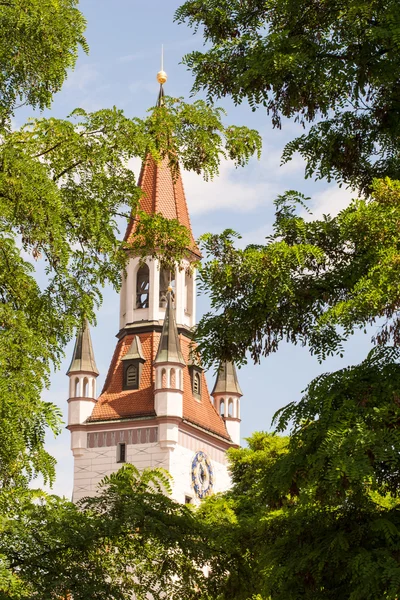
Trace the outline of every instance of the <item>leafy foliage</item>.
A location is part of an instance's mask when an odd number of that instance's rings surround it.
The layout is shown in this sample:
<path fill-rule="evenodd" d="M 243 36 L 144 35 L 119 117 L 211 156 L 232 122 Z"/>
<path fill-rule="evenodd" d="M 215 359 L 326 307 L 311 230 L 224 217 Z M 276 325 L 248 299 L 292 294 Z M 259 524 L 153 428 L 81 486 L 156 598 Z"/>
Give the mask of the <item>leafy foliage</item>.
<path fill-rule="evenodd" d="M 292 403 L 279 411 L 275 417 L 279 432 L 290 426 L 290 438 L 282 438 L 275 434 L 255 434 L 249 441 L 249 448 L 233 450 L 229 454 L 234 483 L 232 491 L 203 503 L 200 511 L 203 521 L 210 526 L 209 540 L 215 554 L 211 563 L 215 578 L 210 582 L 216 598 L 248 599 L 255 595 L 273 600 L 307 598 L 321 600 L 340 598 L 352 600 L 387 598 L 394 600 L 398 597 L 400 570 L 399 428 L 400 350 L 390 348 L 376 348 L 360 365 L 322 376 L 313 381 L 298 404 Z"/>
<path fill-rule="evenodd" d="M 160 157 L 168 157 L 168 165 L 175 173 L 179 163 L 186 169 L 203 175 L 206 180 L 217 174 L 221 158 L 230 158 L 236 166 L 244 166 L 254 154 L 259 158 L 261 153 L 261 138 L 258 132 L 243 126 L 224 125 L 222 120 L 225 115 L 225 110 L 209 104 L 202 100 L 198 100 L 190 104 L 183 102 L 182 98 L 175 98 L 165 97 L 161 106 L 156 107 L 152 112 L 146 123 L 146 130 L 150 138 L 149 147 L 153 153 L 158 152 Z"/>
<path fill-rule="evenodd" d="M 273 0 L 266 2 L 255 0 L 188 0 L 176 11 L 176 19 L 202 31 L 207 47 L 203 52 L 194 51 L 183 59 L 195 76 L 194 91 L 205 89 L 210 100 L 228 95 L 237 103 L 247 99 L 254 111 L 258 105 L 266 108 L 275 127 L 280 127 L 284 118 L 294 117 L 302 123 L 319 121 L 309 132 L 287 145 L 283 158 L 286 162 L 297 150 L 307 162 L 306 174 L 338 179 L 368 193 L 373 179 L 387 177 L 400 180 L 400 168 L 398 144 L 399 129 L 400 19 L 397 1 L 349 0 L 345 2 L 305 0 Z"/>
<path fill-rule="evenodd" d="M 0 44 L 0 121 L 2 128 L 10 125 L 10 119 L 18 105 L 25 104 L 42 109 L 49 107 L 54 93 L 60 90 L 66 78 L 68 69 L 75 66 L 80 47 L 87 52 L 88 46 L 83 35 L 86 27 L 85 19 L 77 8 L 78 0 L 12 0 L 0 2 L 0 17 L 2 33 Z"/>
<path fill-rule="evenodd" d="M 215 174 L 222 156 L 228 154 L 239 163 L 245 162 L 253 152 L 259 150 L 260 141 L 257 133 L 238 127 L 236 137 L 231 128 L 225 133 L 220 111 L 200 102 L 191 107 L 180 100 L 166 99 L 163 106 L 154 108 L 145 119 L 129 119 L 117 108 L 88 113 L 80 109 L 74 111 L 70 120 L 35 119 L 17 131 L 4 133 L 0 147 L 0 354 L 1 405 L 0 485 L 11 484 L 21 465 L 32 476 L 41 471 L 50 481 L 54 474 L 54 462 L 43 450 L 44 423 L 57 432 L 59 425 L 59 413 L 56 408 L 39 400 L 41 391 L 48 383 L 50 369 L 59 365 L 64 347 L 84 318 L 94 321 L 94 312 L 101 302 L 103 287 L 108 283 L 119 289 L 121 275 L 130 251 L 144 257 L 152 247 L 151 255 L 170 266 L 187 254 L 189 239 L 187 230 L 175 220 L 168 221 L 160 215 L 149 217 L 138 210 L 141 191 L 128 164 L 131 158 L 151 156 L 158 161 L 166 160 L 177 174 L 179 156 L 184 165 L 209 177 Z M 120 228 L 131 218 L 138 218 L 137 236 L 131 247 L 121 239 Z"/>
<path fill-rule="evenodd" d="M 130 599 L 133 591 L 138 600 L 147 598 L 149 593 L 155 598 L 198 598 L 198 586 L 204 578 L 201 568 L 208 556 L 200 534 L 200 530 L 190 509 L 171 500 L 165 493 L 169 488 L 169 478 L 162 469 L 145 470 L 140 474 L 134 466 L 127 465 L 103 481 L 96 497 L 82 500 L 79 506 L 53 496 L 28 492 L 14 504 L 12 492 L 7 495 L 7 509 L 0 524 L 0 598 L 25 599 L 34 597 L 43 600 L 73 597 L 77 599 L 119 600 Z"/>
<path fill-rule="evenodd" d="M 251 245 L 244 249 L 235 248 L 234 235 L 229 229 L 221 235 L 203 235 L 203 246 L 209 259 L 200 271 L 202 288 L 210 291 L 212 310 L 200 322 L 197 334 L 205 358 L 210 362 L 216 358 L 222 357 L 244 362 L 248 348 L 254 360 L 277 350 L 282 340 L 309 345 L 310 350 L 322 359 L 327 355 L 342 351 L 342 342 L 357 329 L 378 321 L 380 326 L 374 340 L 381 344 L 400 341 L 398 314 L 400 298 L 398 260 L 400 209 L 400 184 L 396 181 L 375 181 L 371 199 L 356 199 L 336 217 L 325 216 L 320 220 L 309 221 L 297 214 L 295 206 L 306 199 L 296 192 L 288 192 L 277 200 L 274 232 L 265 245 Z"/>

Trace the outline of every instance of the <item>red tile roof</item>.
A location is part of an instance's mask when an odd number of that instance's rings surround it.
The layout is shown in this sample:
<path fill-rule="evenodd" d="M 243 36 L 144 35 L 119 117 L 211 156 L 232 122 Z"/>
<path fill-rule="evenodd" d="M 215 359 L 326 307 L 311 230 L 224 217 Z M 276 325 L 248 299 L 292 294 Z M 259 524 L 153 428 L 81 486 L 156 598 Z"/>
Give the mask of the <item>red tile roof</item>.
<path fill-rule="evenodd" d="M 146 361 L 143 366 L 139 390 L 122 390 L 123 368 L 122 357 L 128 352 L 134 336 L 129 334 L 117 343 L 103 390 L 94 408 L 90 421 L 102 421 L 123 419 L 155 415 L 154 402 L 154 391 L 155 371 L 153 363 L 158 346 L 160 334 L 156 332 L 138 334 Z M 195 399 L 192 392 L 192 385 L 189 370 L 187 365 L 184 369 L 183 417 L 184 419 L 226 439 L 230 439 L 223 420 L 212 405 L 204 373 L 202 373 L 202 392 L 200 401 Z M 190 341 L 186 336 L 179 335 L 183 355 L 187 364 L 189 359 Z"/>
<path fill-rule="evenodd" d="M 143 189 L 143 195 L 140 201 L 140 209 L 150 214 L 155 214 L 160 213 L 165 217 L 169 219 L 176 219 L 189 230 L 191 242 L 191 249 L 196 255 L 201 256 L 193 236 L 187 204 L 180 172 L 179 172 L 175 181 L 171 170 L 168 165 L 168 159 L 166 158 L 158 165 L 150 154 L 143 162 L 138 184 Z M 133 234 L 135 229 L 136 220 L 131 220 L 127 228 L 125 235 L 125 240 L 129 241 Z"/>

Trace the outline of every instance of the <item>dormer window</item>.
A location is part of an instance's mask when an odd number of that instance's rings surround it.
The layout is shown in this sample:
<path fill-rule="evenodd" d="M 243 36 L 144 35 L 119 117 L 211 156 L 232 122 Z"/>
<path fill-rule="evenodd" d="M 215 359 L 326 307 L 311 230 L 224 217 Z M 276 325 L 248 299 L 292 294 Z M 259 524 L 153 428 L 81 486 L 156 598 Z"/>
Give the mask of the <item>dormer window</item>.
<path fill-rule="evenodd" d="M 203 369 L 201 366 L 200 357 L 194 352 L 190 359 L 188 366 L 189 371 L 191 379 L 193 397 L 199 401 L 200 401 L 202 392 L 202 375 Z"/>
<path fill-rule="evenodd" d="M 138 360 L 128 360 L 123 362 L 123 390 L 133 389 L 139 389 L 140 384 L 140 380 L 143 363 L 145 361 L 142 362 Z"/>
<path fill-rule="evenodd" d="M 123 390 L 132 390 L 139 389 L 142 370 L 145 359 L 142 352 L 141 343 L 139 337 L 135 336 L 127 353 L 122 357 L 123 369 Z"/>

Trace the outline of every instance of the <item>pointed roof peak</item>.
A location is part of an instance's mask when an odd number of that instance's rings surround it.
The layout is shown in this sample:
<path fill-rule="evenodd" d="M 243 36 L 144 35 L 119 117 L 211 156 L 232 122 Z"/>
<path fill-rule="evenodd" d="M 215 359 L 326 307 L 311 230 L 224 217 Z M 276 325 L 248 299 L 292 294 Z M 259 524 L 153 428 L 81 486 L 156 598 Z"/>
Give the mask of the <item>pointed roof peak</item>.
<path fill-rule="evenodd" d="M 167 154 L 157 162 L 149 151 L 143 160 L 139 177 L 138 185 L 143 191 L 139 206 L 140 210 L 150 215 L 159 214 L 168 219 L 175 219 L 189 230 L 190 237 L 189 250 L 196 256 L 200 258 L 201 254 L 194 239 L 180 170 L 178 165 L 177 170 L 172 168 Z M 167 81 L 167 76 L 162 67 L 157 76 L 160 86 L 157 102 L 158 107 L 164 106 L 164 91 L 163 84 Z M 137 219 L 132 218 L 128 224 L 124 239 L 128 243 L 132 238 L 135 232 Z"/>
<path fill-rule="evenodd" d="M 138 336 L 134 336 L 130 347 L 127 353 L 121 360 L 131 360 L 138 359 L 144 361 L 146 360 L 143 354 L 142 347 L 140 340 Z"/>
<path fill-rule="evenodd" d="M 167 74 L 164 70 L 164 49 L 162 44 L 161 49 L 161 70 L 158 72 L 156 77 L 158 82 L 160 83 L 160 89 L 157 104 L 158 108 L 164 104 L 164 95 L 163 84 L 166 83 L 167 79 Z"/>
<path fill-rule="evenodd" d="M 142 189 L 143 193 L 139 205 L 140 210 L 150 215 L 160 214 L 167 219 L 177 219 L 179 223 L 188 229 L 190 237 L 190 243 L 189 250 L 198 257 L 202 257 L 194 239 L 181 174 L 179 168 L 177 174 L 172 172 L 167 155 L 158 162 L 149 152 L 143 160 L 138 182 L 138 186 Z M 136 219 L 131 219 L 128 224 L 124 239 L 128 242 L 132 239 L 136 228 Z"/>
<path fill-rule="evenodd" d="M 96 365 L 89 327 L 88 321 L 86 320 L 77 334 L 72 359 L 68 370 L 67 375 L 80 372 L 87 372 L 92 373 L 98 376 L 99 372 Z"/>
<path fill-rule="evenodd" d="M 238 381 L 236 370 L 234 363 L 230 361 L 221 361 L 218 370 L 216 381 L 211 395 L 222 394 L 233 394 L 237 395 L 242 396 L 243 394 Z"/>
<path fill-rule="evenodd" d="M 167 295 L 167 304 L 165 313 L 164 322 L 157 353 L 154 363 L 156 364 L 165 363 L 177 363 L 183 366 L 186 364 L 182 354 L 178 331 L 176 324 L 171 291 L 169 288 Z"/>

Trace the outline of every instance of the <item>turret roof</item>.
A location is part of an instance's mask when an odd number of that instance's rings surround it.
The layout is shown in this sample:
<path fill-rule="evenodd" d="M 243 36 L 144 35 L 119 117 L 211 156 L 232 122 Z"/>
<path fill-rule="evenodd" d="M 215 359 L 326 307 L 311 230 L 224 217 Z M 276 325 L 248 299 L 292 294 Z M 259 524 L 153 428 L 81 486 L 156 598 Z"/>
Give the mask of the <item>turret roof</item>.
<path fill-rule="evenodd" d="M 155 365 L 164 362 L 176 362 L 183 366 L 183 421 L 207 431 L 223 439 L 228 444 L 232 443 L 223 420 L 211 402 L 205 375 L 201 372 L 201 398 L 194 398 L 190 373 L 187 365 L 192 351 L 192 343 L 187 335 L 179 334 L 176 325 L 171 295 L 169 294 L 162 332 L 156 329 L 140 331 L 136 336 L 128 330 L 117 343 L 104 386 L 101 394 L 88 421 L 93 422 L 150 418 L 156 417 L 154 397 L 155 383 Z M 140 209 L 149 214 L 161 213 L 165 218 L 176 219 L 187 228 L 190 234 L 190 251 L 199 258 L 201 256 L 194 240 L 181 175 L 179 171 L 174 175 L 166 157 L 158 164 L 149 153 L 143 162 L 138 183 L 143 192 L 140 202 Z M 141 375 L 139 389 L 123 389 L 123 361 L 129 357 L 145 359 Z M 132 219 L 128 225 L 125 236 L 125 241 L 130 241 L 134 234 L 137 220 Z M 161 84 L 158 105 L 163 105 L 163 88 Z"/>
<path fill-rule="evenodd" d="M 80 372 L 89 372 L 98 375 L 99 373 L 96 365 L 92 343 L 91 339 L 89 326 L 86 320 L 83 327 L 78 331 L 72 358 L 71 363 L 67 372 L 67 375 Z"/>
<path fill-rule="evenodd" d="M 177 363 L 184 366 L 186 364 L 183 357 L 180 344 L 177 326 L 176 324 L 172 299 L 170 290 L 167 294 L 167 303 L 162 331 L 157 354 L 154 362 L 155 364 L 164 363 Z"/>
<path fill-rule="evenodd" d="M 238 380 L 235 366 L 233 362 L 227 361 L 222 361 L 219 367 L 215 384 L 211 395 L 222 394 L 236 394 L 241 396 L 243 395 Z"/>

